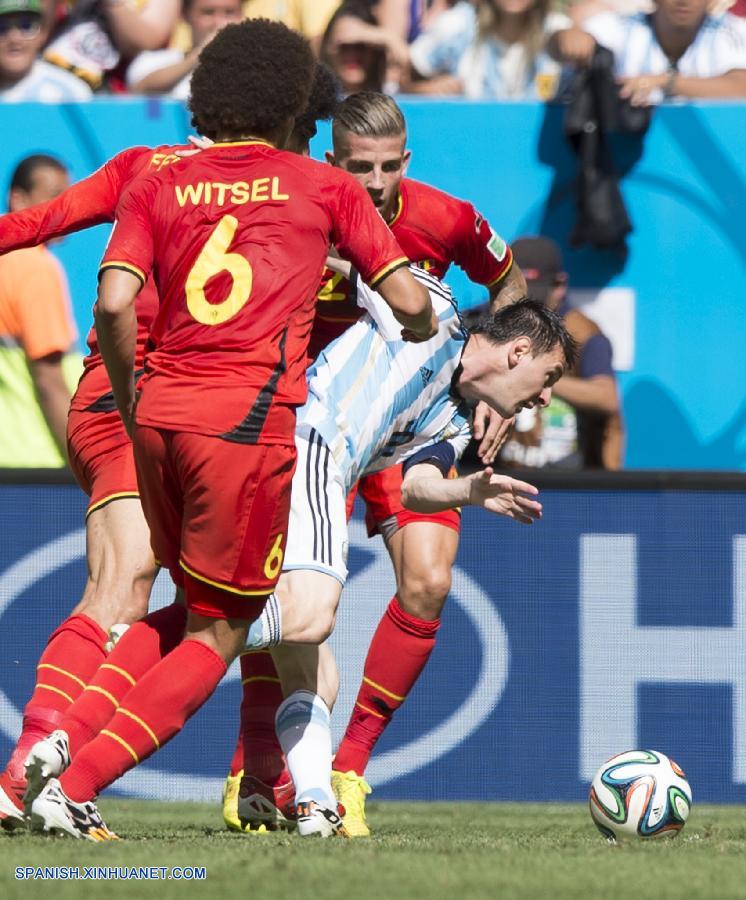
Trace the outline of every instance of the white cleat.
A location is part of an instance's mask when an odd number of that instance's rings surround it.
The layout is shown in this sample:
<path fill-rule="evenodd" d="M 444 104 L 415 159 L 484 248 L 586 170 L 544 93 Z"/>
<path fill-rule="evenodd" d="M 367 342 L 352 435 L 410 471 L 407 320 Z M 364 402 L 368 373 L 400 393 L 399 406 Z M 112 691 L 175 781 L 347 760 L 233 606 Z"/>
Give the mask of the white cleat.
<path fill-rule="evenodd" d="M 345 838 L 350 838 L 344 826 L 342 818 L 335 809 L 323 806 L 313 801 L 302 801 L 297 804 L 297 824 L 298 834 L 303 837 L 311 836 L 328 837 L 337 836 Z"/>
<path fill-rule="evenodd" d="M 49 834 L 62 832 L 77 839 L 84 839 L 96 842 L 118 840 L 118 836 L 109 830 L 103 821 L 93 801 L 77 803 L 69 799 L 64 793 L 57 778 L 51 778 L 31 805 L 29 819 L 31 831 Z"/>
<path fill-rule="evenodd" d="M 50 778 L 58 778 L 69 766 L 71 761 L 68 734 L 63 730 L 55 730 L 46 737 L 34 744 L 25 760 L 25 771 L 28 784 L 24 798 L 27 808 L 40 794 Z"/>
<path fill-rule="evenodd" d="M 10 831 L 27 826 L 21 801 L 22 788 L 15 789 L 9 779 L 4 776 L 0 780 L 0 826 L 5 830 Z"/>

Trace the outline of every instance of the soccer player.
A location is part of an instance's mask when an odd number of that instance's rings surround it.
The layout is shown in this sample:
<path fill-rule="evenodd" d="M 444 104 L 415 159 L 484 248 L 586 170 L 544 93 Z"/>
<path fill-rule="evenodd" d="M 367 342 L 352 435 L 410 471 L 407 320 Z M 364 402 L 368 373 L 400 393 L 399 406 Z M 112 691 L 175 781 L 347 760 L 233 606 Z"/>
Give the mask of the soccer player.
<path fill-rule="evenodd" d="M 436 337 L 421 345 L 403 345 L 394 318 L 370 289 L 359 287 L 360 302 L 369 313 L 322 353 L 309 372 L 309 400 L 299 412 L 296 436 L 299 463 L 293 480 L 292 507 L 283 572 L 274 594 L 259 620 L 251 626 L 250 639 L 257 647 L 284 641 L 272 651 L 286 697 L 276 715 L 277 732 L 295 785 L 299 832 L 349 836 L 335 808 L 331 782 L 332 753 L 329 720 L 339 681 L 335 664 L 325 641 L 331 633 L 346 573 L 346 495 L 359 476 L 409 459 L 401 494 L 409 508 L 430 513 L 468 504 L 479 505 L 529 524 L 542 513 L 530 484 L 493 474 L 491 468 L 465 478 L 449 479 L 448 472 L 470 437 L 470 410 L 477 401 L 488 402 L 502 417 L 511 418 L 522 408 L 548 404 L 553 385 L 574 361 L 575 345 L 558 317 L 540 304 L 525 299 L 488 316 L 467 336 L 447 287 L 427 273 L 415 269 L 416 277 L 428 286 L 441 325 Z M 424 384 L 422 371 L 431 373 Z"/>
<path fill-rule="evenodd" d="M 368 835 L 364 809 L 365 796 L 371 791 L 363 776 L 370 755 L 397 708 L 404 702 L 433 651 L 458 547 L 460 514 L 455 508 L 428 514 L 403 508 L 401 500 L 401 467 L 392 467 L 360 479 L 359 493 L 366 503 L 366 520 L 370 535 L 381 533 L 395 569 L 397 590 L 386 609 L 371 644 L 356 705 L 335 759 L 334 788 L 346 811 L 345 826 L 352 836 Z M 393 98 L 372 91 L 350 95 L 341 103 L 333 119 L 333 152 L 326 155 L 330 163 L 352 174 L 367 191 L 407 256 L 423 268 L 442 279 L 453 262 L 465 270 L 473 281 L 488 287 L 493 309 L 526 295 L 526 282 L 509 248 L 471 204 L 405 176 L 410 157 L 404 116 Z M 258 827 L 269 818 L 271 824 L 281 823 L 292 809 L 294 793 L 281 758 L 274 731 L 274 714 L 283 694 L 268 653 L 246 653 L 241 658 L 244 699 L 241 712 L 241 734 L 225 788 L 224 817 L 229 827 Z M 354 290 L 341 271 L 325 270 L 310 345 L 312 358 L 361 316 Z M 475 434 L 483 441 L 480 450 L 484 463 L 492 462 L 502 433 L 497 416 L 488 426 L 488 408 L 482 403 L 476 409 Z M 270 804 L 279 810 L 274 819 L 266 814 Z M 242 809 L 237 813 L 237 794 Z"/>
<path fill-rule="evenodd" d="M 136 683 L 105 729 L 79 753 L 60 781 L 50 780 L 31 807 L 32 826 L 96 840 L 111 838 L 92 801 L 100 790 L 161 747 L 208 698 L 244 644 L 249 624 L 259 615 L 279 576 L 286 542 L 290 484 L 295 464 L 295 409 L 306 397 L 305 361 L 317 283 L 330 242 L 334 242 L 390 304 L 406 339 L 426 340 L 438 330 L 428 293 L 414 280 L 398 245 L 355 180 L 330 168 L 280 150 L 308 96 L 314 60 L 304 40 L 281 25 L 262 19 L 226 26 L 204 50 L 192 79 L 193 124 L 216 144 L 181 165 L 168 167 L 132 188 L 118 205 L 117 222 L 102 264 L 96 320 L 98 338 L 119 411 L 133 439 L 141 497 L 156 557 L 184 588 L 188 612 L 185 639 Z M 153 270 L 160 298 L 135 414 L 135 296 Z"/>
<path fill-rule="evenodd" d="M 144 615 L 157 568 L 150 546 L 149 532 L 140 506 L 131 441 L 118 414 L 93 327 L 88 336 L 89 351 L 68 419 L 68 452 L 73 474 L 90 499 L 86 517 L 86 544 L 89 575 L 82 601 L 51 636 L 37 669 L 37 685 L 24 713 L 23 729 L 6 768 L 0 776 L 0 822 L 6 827 L 24 826 L 22 798 L 27 786 L 23 764 L 32 745 L 57 728 L 65 730 L 74 751 L 96 735 L 114 712 L 109 697 L 119 702 L 132 684 L 118 673 L 125 671 L 133 681 L 174 647 L 182 635 L 187 613 L 181 605 L 170 606 L 138 622 L 118 647 L 107 657 L 106 633 L 121 634 Z M 119 197 L 127 186 L 178 160 L 179 146 L 162 146 L 156 149 L 137 147 L 123 151 L 90 176 L 48 202 L 0 217 L 0 253 L 43 243 L 56 237 L 113 219 Z M 305 155 L 319 119 L 329 119 L 336 105 L 336 81 L 323 64 L 317 64 L 307 109 L 296 119 L 287 147 Z M 143 371 L 145 345 L 159 302 L 151 279 L 137 296 L 136 372 Z"/>
<path fill-rule="evenodd" d="M 58 727 L 68 708 L 79 696 L 105 658 L 108 632 L 115 624 L 125 626 L 144 616 L 157 569 L 149 543 L 148 530 L 140 507 L 131 445 L 115 407 L 93 329 L 88 338 L 89 354 L 72 402 L 67 424 L 68 459 L 77 481 L 90 498 L 86 516 L 86 547 L 88 575 L 82 599 L 49 638 L 37 667 L 35 688 L 24 710 L 22 731 L 4 771 L 0 775 L 0 822 L 5 828 L 24 824 L 22 798 L 27 786 L 23 764 L 32 745 Z M 113 218 L 117 197 L 125 184 L 162 164 L 166 154 L 143 147 L 125 151 L 92 176 L 49 202 L 3 216 L 0 232 L 0 252 L 42 244 L 54 237 Z M 149 284 L 138 299 L 138 347 L 140 364 L 149 326 L 157 306 L 157 297 Z"/>

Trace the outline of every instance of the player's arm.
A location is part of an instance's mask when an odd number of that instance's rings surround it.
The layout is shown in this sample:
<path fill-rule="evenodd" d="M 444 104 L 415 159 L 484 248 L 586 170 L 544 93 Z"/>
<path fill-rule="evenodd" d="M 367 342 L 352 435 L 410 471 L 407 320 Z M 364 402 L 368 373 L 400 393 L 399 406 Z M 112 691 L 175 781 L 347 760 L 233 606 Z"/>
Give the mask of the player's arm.
<path fill-rule="evenodd" d="M 526 279 L 517 263 L 513 260 L 508 272 L 496 282 L 489 286 L 490 309 L 494 312 L 498 309 L 509 305 L 527 296 L 528 290 Z"/>
<path fill-rule="evenodd" d="M 126 428 L 131 435 L 136 397 L 134 372 L 137 326 L 135 307 L 135 299 L 144 282 L 132 272 L 116 268 L 103 269 L 100 279 L 97 302 L 94 307 L 94 317 L 99 346 L 107 371 L 118 408 Z"/>
<path fill-rule="evenodd" d="M 131 173 L 134 160 L 139 158 L 145 148 L 137 147 L 123 151 L 88 177 L 76 183 L 50 201 L 0 217 L 0 253 L 43 244 L 52 239 L 103 223 L 112 221 L 120 194 Z"/>
<path fill-rule="evenodd" d="M 134 372 L 137 329 L 135 299 L 150 274 L 153 258 L 153 231 L 150 214 L 155 185 L 147 181 L 125 193 L 117 209 L 117 221 L 100 267 L 98 297 L 93 311 L 99 346 L 117 405 L 127 430 L 131 433 L 136 398 Z"/>
<path fill-rule="evenodd" d="M 380 293 L 403 328 L 403 337 L 408 340 L 424 341 L 437 334 L 438 324 L 427 289 L 416 281 L 407 268 L 409 262 L 365 191 L 349 174 L 333 169 L 337 189 L 329 194 L 333 213 L 332 243 L 343 258 L 349 260 L 367 284 Z"/>
<path fill-rule="evenodd" d="M 397 269 L 372 285 L 389 305 L 397 320 L 403 325 L 402 336 L 405 340 L 418 342 L 428 340 L 437 333 L 439 323 L 437 315 L 433 308 L 429 293 L 426 288 L 415 280 L 409 269 L 405 266 Z"/>
<path fill-rule="evenodd" d="M 440 460 L 431 458 L 413 464 L 406 468 L 401 490 L 402 501 L 404 506 L 417 512 L 430 513 L 469 505 L 482 507 L 491 512 L 512 518 L 524 524 L 530 524 L 542 516 L 542 505 L 535 498 L 539 490 L 531 484 L 503 475 L 496 475 L 490 467 L 470 475 L 452 479 L 445 476 Z"/>

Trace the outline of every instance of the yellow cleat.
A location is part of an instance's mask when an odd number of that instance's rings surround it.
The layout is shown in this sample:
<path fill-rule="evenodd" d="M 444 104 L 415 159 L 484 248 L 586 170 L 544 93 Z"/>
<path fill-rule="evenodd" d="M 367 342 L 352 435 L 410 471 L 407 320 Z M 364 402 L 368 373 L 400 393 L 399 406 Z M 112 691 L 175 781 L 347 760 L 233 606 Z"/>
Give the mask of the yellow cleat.
<path fill-rule="evenodd" d="M 235 775 L 228 774 L 223 789 L 223 817 L 226 825 L 230 830 L 239 831 L 243 830 L 239 821 L 237 809 L 240 781 L 243 773 L 242 771 Z"/>
<path fill-rule="evenodd" d="M 236 775 L 228 774 L 223 790 L 223 816 L 226 826 L 231 830 L 249 834 L 262 834 L 267 833 L 267 827 L 262 824 L 252 827 L 251 825 L 243 826 L 238 815 L 238 806 L 239 792 L 243 771 L 239 771 Z"/>
<path fill-rule="evenodd" d="M 365 797 L 373 791 L 367 782 L 353 771 L 346 772 L 332 771 L 331 783 L 337 801 L 344 807 L 343 824 L 348 836 L 353 838 L 370 836 L 370 830 L 365 817 Z"/>

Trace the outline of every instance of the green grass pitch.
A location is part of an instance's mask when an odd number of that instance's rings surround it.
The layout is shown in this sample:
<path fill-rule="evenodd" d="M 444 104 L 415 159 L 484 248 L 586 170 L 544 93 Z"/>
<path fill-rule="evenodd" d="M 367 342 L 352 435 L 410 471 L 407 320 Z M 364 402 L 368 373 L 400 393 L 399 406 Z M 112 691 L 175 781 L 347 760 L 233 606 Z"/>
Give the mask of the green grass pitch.
<path fill-rule="evenodd" d="M 689 824 L 675 840 L 610 847 L 595 829 L 584 805 L 502 804 L 429 804 L 369 803 L 369 818 L 376 834 L 369 840 L 301 840 L 291 835 L 242 836 L 224 830 L 218 806 L 104 799 L 99 805 L 106 822 L 126 840 L 100 846 L 63 838 L 44 838 L 27 834 L 0 835 L 0 897 L 10 898 L 156 897 L 160 900 L 196 896 L 217 900 L 239 898 L 381 900 L 438 900 L 578 898 L 687 898 L 746 898 L 746 809 L 739 807 L 694 806 Z M 205 866 L 205 881 L 18 881 L 14 874 L 16 866 L 97 866 Z"/>

